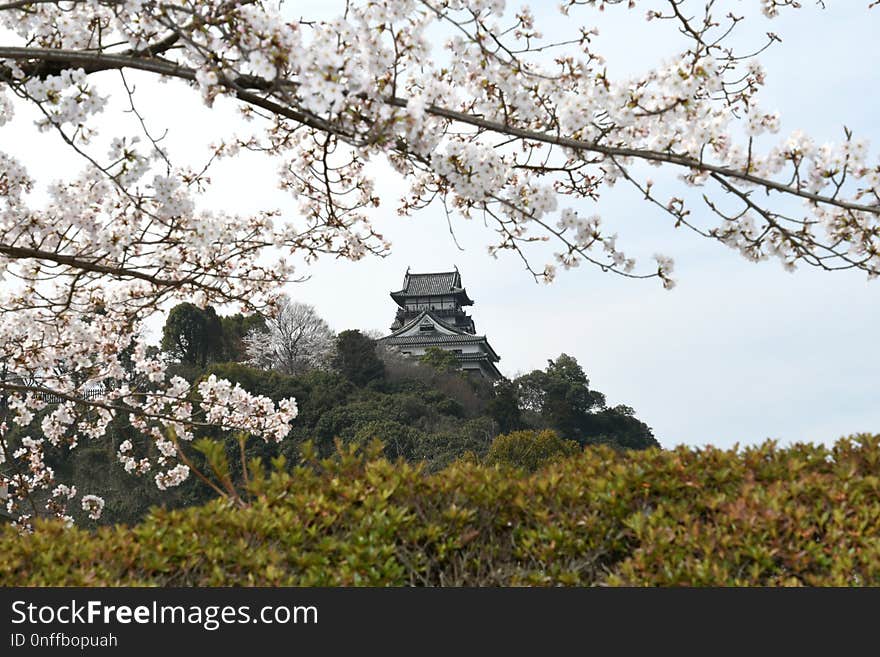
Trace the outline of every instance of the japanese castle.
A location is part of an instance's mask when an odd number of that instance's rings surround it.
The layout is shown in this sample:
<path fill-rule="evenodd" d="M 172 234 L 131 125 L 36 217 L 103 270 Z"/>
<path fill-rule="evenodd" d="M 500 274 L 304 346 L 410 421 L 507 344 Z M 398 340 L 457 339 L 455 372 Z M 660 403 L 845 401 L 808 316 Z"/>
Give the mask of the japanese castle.
<path fill-rule="evenodd" d="M 491 380 L 500 379 L 501 375 L 495 364 L 500 358 L 490 345 L 484 335 L 477 335 L 472 318 L 464 311 L 464 307 L 474 305 L 462 284 L 460 273 L 457 268 L 451 272 L 414 274 L 407 270 L 401 290 L 392 292 L 390 296 L 398 306 L 394 322 L 391 326 L 391 334 L 380 339 L 383 344 L 395 348 L 405 355 L 416 357 L 423 355 L 432 346 L 454 354 L 464 372 L 479 374 Z"/>

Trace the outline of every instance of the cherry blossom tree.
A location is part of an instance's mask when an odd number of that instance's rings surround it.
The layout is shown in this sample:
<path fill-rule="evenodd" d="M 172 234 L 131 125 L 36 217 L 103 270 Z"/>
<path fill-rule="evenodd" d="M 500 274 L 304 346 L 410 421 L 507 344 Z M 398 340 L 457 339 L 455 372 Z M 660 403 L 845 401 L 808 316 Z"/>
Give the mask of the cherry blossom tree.
<path fill-rule="evenodd" d="M 759 35 L 737 11 L 749 3 L 714 0 L 565 0 L 561 9 L 579 29 L 573 39 L 547 40 L 529 9 L 506 8 L 504 0 L 350 0 L 333 20 L 294 19 L 283 5 L 248 0 L 0 0 L 0 127 L 15 130 L 16 111 L 28 105 L 39 113 L 38 126 L 59 136 L 82 159 L 82 170 L 61 181 L 42 181 L 0 145 L 0 361 L 10 374 L 0 381 L 2 482 L 10 489 L 8 508 L 22 524 L 46 510 L 65 517 L 72 499 L 97 518 L 103 501 L 58 482 L 44 459 L 46 445 L 74 448 L 81 440 L 100 440 L 112 418 L 121 413 L 158 449 L 141 453 L 127 440 L 118 455 L 127 471 L 152 476 L 160 489 L 178 484 L 192 473 L 184 447 L 196 426 L 217 426 L 268 440 L 282 440 L 297 411 L 292 399 L 277 405 L 212 376 L 195 387 L 166 375 L 164 363 L 148 349 L 142 326 L 154 314 L 180 301 L 270 312 L 282 285 L 295 278 L 291 255 L 309 261 L 322 255 L 358 259 L 390 248 L 367 215 L 379 202 L 367 162 L 388 162 L 407 186 L 397 211 L 406 215 L 438 202 L 453 216 L 479 217 L 496 231 L 490 252 L 513 251 L 537 280 L 552 281 L 557 268 L 587 263 L 622 276 L 655 279 L 672 288 L 673 261 L 662 254 L 651 264 L 637 264 L 598 215 L 577 210 L 597 203 L 611 185 L 621 184 L 668 213 L 671 222 L 737 250 L 750 260 L 778 259 L 786 267 L 853 268 L 875 277 L 880 270 L 880 167 L 858 136 L 846 131 L 840 143 L 819 146 L 803 132 L 774 138 L 780 117 L 760 107 L 759 91 L 767 80 L 758 58 L 779 37 Z M 207 170 L 176 163 L 140 111 L 131 76 L 181 81 L 210 108 L 221 98 L 236 102 L 253 131 L 240 139 L 224 133 L 214 146 L 214 159 L 235 157 L 245 148 L 280 160 L 278 182 L 299 204 L 295 219 L 265 208 L 243 216 L 199 206 Z M 630 12 L 632 18 L 678 28 L 679 54 L 632 79 L 614 79 L 594 46 L 591 18 L 596 10 Z M 142 126 L 141 135 L 112 134 L 109 149 L 97 150 L 110 97 L 124 98 Z M 651 183 L 642 163 L 677 172 L 681 188 L 698 188 L 697 196 Z M 768 17 L 801 7 L 795 0 L 751 0 Z M 557 244 L 553 262 L 535 264 L 532 241 Z M 753 50 L 733 46 L 733 36 L 753 35 Z M 15 443 L 9 438 L 13 427 L 30 427 Z M 180 84 L 157 87 L 169 95 L 181 93 Z"/>
<path fill-rule="evenodd" d="M 273 369 L 289 375 L 295 375 L 328 364 L 334 346 L 335 336 L 326 321 L 320 317 L 314 307 L 308 304 L 293 301 L 284 294 L 276 305 L 277 309 L 272 317 L 267 318 L 265 330 L 254 329 L 244 339 L 249 364 L 266 369 Z"/>

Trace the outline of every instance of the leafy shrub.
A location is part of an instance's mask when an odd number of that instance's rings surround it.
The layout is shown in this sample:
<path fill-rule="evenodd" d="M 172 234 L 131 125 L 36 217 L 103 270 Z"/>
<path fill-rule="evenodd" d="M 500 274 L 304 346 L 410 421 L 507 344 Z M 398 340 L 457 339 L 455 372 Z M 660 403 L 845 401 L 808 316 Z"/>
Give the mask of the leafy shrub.
<path fill-rule="evenodd" d="M 488 452 L 492 439 L 495 434 L 495 426 L 489 418 L 479 417 L 454 426 L 446 431 L 435 432 L 426 434 L 413 453 L 411 460 L 423 462 L 425 469 L 430 472 L 436 472 L 448 466 L 455 461 L 467 457 L 476 462 Z"/>
<path fill-rule="evenodd" d="M 561 438 L 552 430 L 537 431 L 523 430 L 497 436 L 492 443 L 487 456 L 488 463 L 519 468 L 532 472 L 553 461 L 579 453 L 581 449 L 577 442 Z"/>
<path fill-rule="evenodd" d="M 428 347 L 423 355 L 419 357 L 419 362 L 441 373 L 446 373 L 460 370 L 460 365 L 457 358 L 453 352 L 436 347 Z"/>
<path fill-rule="evenodd" d="M 829 447 L 801 444 L 782 449 L 771 443 L 737 452 L 714 449 L 623 452 L 602 445 L 558 461 L 530 475 L 471 462 L 459 462 L 434 475 L 419 467 L 377 458 L 381 446 L 359 454 L 345 448 L 334 458 L 317 461 L 308 449 L 303 466 L 254 478 L 250 506 L 241 510 L 217 499 L 203 506 L 171 511 L 156 509 L 140 525 L 68 529 L 56 521 L 39 521 L 32 535 L 20 535 L 8 527 L 0 536 L 0 584 L 7 585 L 524 585 L 880 585 L 880 436 L 858 435 Z"/>
<path fill-rule="evenodd" d="M 425 436 L 421 431 L 392 420 L 377 420 L 362 424 L 354 436 L 354 442 L 361 445 L 368 444 L 381 438 L 384 448 L 384 454 L 391 459 L 409 459 L 415 451 L 418 444 L 424 440 Z"/>

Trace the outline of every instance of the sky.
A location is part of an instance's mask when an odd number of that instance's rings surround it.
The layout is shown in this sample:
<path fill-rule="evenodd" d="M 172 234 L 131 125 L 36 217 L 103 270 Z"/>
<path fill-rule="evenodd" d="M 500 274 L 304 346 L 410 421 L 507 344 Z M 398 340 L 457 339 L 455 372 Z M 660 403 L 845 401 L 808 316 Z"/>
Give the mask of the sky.
<path fill-rule="evenodd" d="M 841 436 L 859 432 L 880 432 L 880 343 L 880 280 L 870 282 L 859 272 L 826 273 L 804 268 L 788 274 L 775 262 L 751 264 L 726 247 L 672 227 L 670 217 L 622 188 L 615 188 L 597 203 L 575 205 L 582 215 L 598 213 L 621 235 L 619 244 L 646 264 L 657 251 L 676 260 L 676 289 L 665 292 L 655 280 L 632 281 L 585 266 L 560 273 L 553 285 L 537 285 L 512 253 L 490 258 L 486 250 L 494 235 L 478 221 L 454 220 L 454 240 L 444 214 L 434 207 L 410 218 L 398 217 L 393 205 L 405 190 L 403 183 L 381 173 L 377 189 L 384 203 L 372 216 L 377 227 L 393 243 L 391 255 L 354 263 L 326 258 L 300 271 L 310 278 L 286 290 L 294 299 L 314 304 L 334 329 L 388 329 L 396 308 L 388 293 L 401 285 L 407 266 L 418 272 L 459 269 L 474 305 L 470 310 L 479 333 L 484 333 L 500 356 L 499 368 L 508 378 L 543 366 L 562 352 L 576 357 L 587 373 L 592 387 L 605 393 L 610 403 L 631 405 L 664 447 L 750 445 L 772 438 L 784 444 L 803 441 L 830 443 Z M 771 30 L 784 40 L 761 57 L 769 78 L 761 106 L 782 113 L 782 134 L 801 128 L 820 142 L 841 140 L 844 125 L 870 140 L 873 159 L 880 145 L 880 71 L 880 8 L 868 12 L 866 0 L 836 0 L 823 11 L 808 4 L 769 23 L 759 17 L 748 29 L 752 40 Z M 611 75 L 631 75 L 657 63 L 657 57 L 669 54 L 671 27 L 646 23 L 643 10 L 627 11 L 619 7 L 603 11 L 583 10 L 577 18 L 601 29 L 594 46 L 607 57 Z M 244 212 L 276 206 L 286 214 L 296 213 L 296 201 L 272 187 L 273 167 L 248 154 L 240 161 L 221 162 L 212 174 L 215 183 L 205 201 Z M 170 128 L 169 145 L 178 152 L 196 154 L 211 137 L 236 127 L 237 115 L 223 107 L 208 113 L 192 101 L 192 93 L 182 95 L 180 104 L 168 103 L 166 95 L 141 100 L 153 126 Z M 71 156 L 45 135 L 0 132 L 0 143 L 49 175 L 71 165 Z M 536 22 L 549 37 L 572 26 L 555 12 L 556 2 L 536 2 Z M 294 11 L 310 16 L 313 8 L 332 13 L 330 2 L 297 2 Z M 735 11 L 753 14 L 758 0 L 727 0 Z"/>

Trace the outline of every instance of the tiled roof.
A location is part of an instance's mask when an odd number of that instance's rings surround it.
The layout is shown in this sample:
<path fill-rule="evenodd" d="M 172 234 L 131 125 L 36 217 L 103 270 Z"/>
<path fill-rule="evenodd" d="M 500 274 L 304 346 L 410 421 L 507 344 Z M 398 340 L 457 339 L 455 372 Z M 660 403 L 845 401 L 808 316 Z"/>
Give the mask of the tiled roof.
<path fill-rule="evenodd" d="M 431 335 L 399 336 L 394 336 L 382 338 L 383 341 L 393 344 L 399 344 L 404 345 L 428 343 L 478 343 L 487 341 L 485 336 L 465 335 L 455 335 L 439 334 L 431 331 Z"/>
<path fill-rule="evenodd" d="M 461 329 L 440 319 L 432 312 L 424 310 L 408 322 L 397 329 L 390 335 L 382 339 L 386 339 L 390 337 L 395 337 L 400 334 L 404 333 L 417 324 L 421 322 L 422 319 L 428 316 L 437 324 L 457 334 L 473 335 Z"/>
<path fill-rule="evenodd" d="M 488 358 L 484 355 L 472 354 L 465 354 L 456 356 L 461 363 L 468 362 L 475 362 L 482 363 L 490 369 L 497 378 L 502 378 L 501 373 L 492 361 L 492 359 Z"/>
<path fill-rule="evenodd" d="M 486 354 L 478 353 L 473 353 L 469 354 L 456 354 L 456 358 L 460 361 L 472 361 L 476 362 L 486 360 L 490 360 Z"/>
<path fill-rule="evenodd" d="M 460 287 L 461 283 L 459 274 L 456 270 L 452 272 L 447 272 L 416 274 L 406 274 L 404 281 L 403 288 L 397 294 L 402 294 L 416 296 L 421 296 L 450 294 Z"/>
<path fill-rule="evenodd" d="M 489 355 L 491 360 L 500 360 L 500 358 L 488 342 L 485 336 L 480 336 L 468 334 L 458 334 L 454 335 L 440 334 L 436 332 L 429 332 L 425 335 L 399 336 L 391 335 L 379 339 L 384 343 L 396 346 L 410 346 L 415 345 L 428 347 L 441 344 L 447 345 L 462 344 L 470 344 L 481 343 L 485 345 L 486 350 Z"/>

